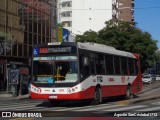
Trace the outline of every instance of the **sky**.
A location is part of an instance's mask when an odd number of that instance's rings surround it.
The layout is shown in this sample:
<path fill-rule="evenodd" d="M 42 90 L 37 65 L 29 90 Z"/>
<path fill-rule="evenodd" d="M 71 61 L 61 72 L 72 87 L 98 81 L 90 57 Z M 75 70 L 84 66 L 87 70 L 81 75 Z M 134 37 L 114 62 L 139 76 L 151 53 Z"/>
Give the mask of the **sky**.
<path fill-rule="evenodd" d="M 157 45 L 160 49 L 160 0 L 135 0 L 135 8 L 134 6 L 135 11 L 134 12 L 135 22 L 137 22 L 137 27 L 141 29 L 141 30 L 145 32 L 149 32 L 152 36 L 153 39 L 158 41 L 157 44 Z"/>

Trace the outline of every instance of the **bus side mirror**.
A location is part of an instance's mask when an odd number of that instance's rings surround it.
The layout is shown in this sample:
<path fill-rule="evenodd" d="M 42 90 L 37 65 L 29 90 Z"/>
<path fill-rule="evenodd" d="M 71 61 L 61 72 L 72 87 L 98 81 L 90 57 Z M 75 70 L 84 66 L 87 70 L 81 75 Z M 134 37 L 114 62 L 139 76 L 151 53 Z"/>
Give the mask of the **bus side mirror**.
<path fill-rule="evenodd" d="M 88 57 L 84 57 L 83 60 L 83 65 L 85 66 L 89 66 L 89 58 Z"/>

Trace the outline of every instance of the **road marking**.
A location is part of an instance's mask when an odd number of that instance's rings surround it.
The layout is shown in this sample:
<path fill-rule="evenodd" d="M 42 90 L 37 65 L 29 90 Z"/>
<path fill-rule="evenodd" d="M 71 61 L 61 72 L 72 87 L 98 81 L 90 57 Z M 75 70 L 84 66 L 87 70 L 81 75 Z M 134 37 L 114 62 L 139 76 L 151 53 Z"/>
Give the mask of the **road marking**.
<path fill-rule="evenodd" d="M 35 118 L 14 118 L 12 119 L 8 119 L 11 120 L 35 120 Z"/>
<path fill-rule="evenodd" d="M 83 109 L 79 109 L 73 111 L 94 111 L 104 109 L 112 108 L 124 106 L 122 105 L 104 105 L 106 106 L 94 107 L 86 109 L 85 108 Z"/>
<path fill-rule="evenodd" d="M 149 111 L 160 110 L 160 106 L 156 107 L 147 108 L 138 110 L 136 111 Z"/>
<path fill-rule="evenodd" d="M 13 101 L 15 102 L 12 101 L 12 105 L 26 104 L 29 104 L 27 103 L 32 104 L 37 104 L 35 103 L 40 104 L 44 102 L 45 101 L 15 101 L 17 102 Z M 3 105 L 4 107 L 10 105 L 7 103 L 0 103 L 1 108 Z M 0 102 L 1 102 L 1 101 L 0 100 Z"/>
<path fill-rule="evenodd" d="M 79 109 L 77 110 L 81 109 L 92 108 L 96 109 L 94 108 L 100 107 L 105 105 L 109 105 L 110 106 L 112 104 L 101 104 L 97 105 L 92 105 L 80 107 L 69 107 L 71 108 L 65 107 L 64 109 L 58 110 L 50 110 L 53 111 L 61 111 L 72 110 L 76 110 Z"/>
<path fill-rule="evenodd" d="M 138 108 L 147 107 L 144 105 L 139 105 L 135 106 L 131 106 L 119 108 L 112 109 L 106 110 L 101 110 L 104 111 L 120 111 L 133 109 Z"/>
<path fill-rule="evenodd" d="M 1 112 L 3 110 L 12 110 L 12 108 L 15 112 L 16 108 L 18 110 L 25 110 L 25 108 L 31 107 L 32 108 L 37 106 L 34 105 L 33 105 L 27 104 L 29 105 L 24 105 L 12 106 L 10 105 L 6 108 L 0 108 Z M 37 107 L 37 108 L 38 108 L 39 107 Z"/>
<path fill-rule="evenodd" d="M 118 101 L 117 104 L 122 105 L 127 105 L 131 102 L 128 100 L 121 100 L 123 101 Z"/>
<path fill-rule="evenodd" d="M 13 104 L 9 105 L 11 104 L 3 105 L 4 104 L 0 105 L 0 107 L 1 105 L 0 110 L 3 108 L 5 108 L 9 106 L 10 108 L 10 106 L 14 107 L 22 105 L 22 106 L 25 105 L 29 105 L 27 104 L 32 105 L 36 105 L 41 104 L 43 103 L 15 103 L 17 104 Z"/>
<path fill-rule="evenodd" d="M 150 103 L 153 105 L 160 105 L 160 102 L 156 102 L 154 103 Z"/>

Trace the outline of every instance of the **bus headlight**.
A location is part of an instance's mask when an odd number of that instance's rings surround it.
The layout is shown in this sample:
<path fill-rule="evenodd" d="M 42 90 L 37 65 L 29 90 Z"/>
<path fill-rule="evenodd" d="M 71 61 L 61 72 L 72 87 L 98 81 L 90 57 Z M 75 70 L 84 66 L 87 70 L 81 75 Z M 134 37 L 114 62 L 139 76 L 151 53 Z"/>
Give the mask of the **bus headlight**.
<path fill-rule="evenodd" d="M 71 94 L 69 93 L 71 93 L 71 89 L 69 89 L 71 88 L 67 89 L 67 93 Z"/>
<path fill-rule="evenodd" d="M 75 92 L 75 90 L 76 89 L 72 88 L 72 92 Z"/>
<path fill-rule="evenodd" d="M 41 89 L 32 85 L 31 90 L 32 92 L 37 93 L 41 93 Z"/>

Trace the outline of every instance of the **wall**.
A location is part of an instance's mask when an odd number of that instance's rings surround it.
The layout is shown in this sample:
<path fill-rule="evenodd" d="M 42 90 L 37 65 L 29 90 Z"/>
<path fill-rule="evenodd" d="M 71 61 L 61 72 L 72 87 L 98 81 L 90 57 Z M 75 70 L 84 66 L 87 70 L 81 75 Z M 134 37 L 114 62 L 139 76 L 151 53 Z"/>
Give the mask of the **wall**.
<path fill-rule="evenodd" d="M 88 30 L 91 30 L 98 31 L 104 27 L 105 27 L 105 21 L 112 19 L 112 0 L 73 0 L 72 3 L 73 4 L 72 7 L 73 10 L 72 15 L 72 32 L 75 34 L 81 34 Z"/>

